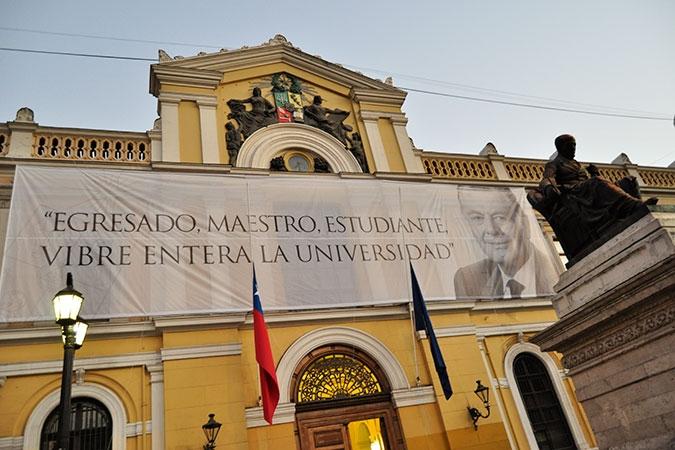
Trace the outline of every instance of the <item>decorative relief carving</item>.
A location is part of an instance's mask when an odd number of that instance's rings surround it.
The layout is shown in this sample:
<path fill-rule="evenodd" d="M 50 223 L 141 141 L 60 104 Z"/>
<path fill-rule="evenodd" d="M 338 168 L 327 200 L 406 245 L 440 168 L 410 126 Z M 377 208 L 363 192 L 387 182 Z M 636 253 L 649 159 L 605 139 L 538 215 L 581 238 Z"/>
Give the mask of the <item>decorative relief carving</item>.
<path fill-rule="evenodd" d="M 0 131 L 0 155 L 4 155 L 7 153 L 8 149 L 9 137 L 9 133 L 8 133 L 4 131 Z"/>
<path fill-rule="evenodd" d="M 305 95 L 314 91 L 312 86 L 305 88 L 300 79 L 286 72 L 279 72 L 264 80 L 253 87 L 251 97 L 244 99 L 230 99 L 225 102 L 231 111 L 226 117 L 235 121 L 237 126 L 232 122 L 226 122 L 226 141 L 230 164 L 234 165 L 241 147 L 256 131 L 273 125 L 287 123 L 304 123 L 334 137 L 344 146 L 344 151 L 353 153 L 364 173 L 368 170 L 361 140 L 358 133 L 349 134 L 354 128 L 344 122 L 351 112 L 338 109 L 331 109 L 324 106 L 321 95 L 314 95 L 311 103 L 307 106 L 302 106 L 307 100 Z M 330 165 L 321 160 L 316 165 L 316 172 L 332 172 Z M 267 100 L 263 93 L 262 88 L 271 87 L 273 103 Z M 270 170 L 290 170 L 290 168 L 283 169 L 275 158 L 270 165 Z M 288 41 L 278 34 L 275 38 L 276 44 L 283 44 Z M 269 45 L 275 44 L 271 40 Z"/>
<path fill-rule="evenodd" d="M 675 319 L 675 305 L 670 307 L 660 310 L 640 319 L 634 323 L 605 337 L 600 340 L 578 350 L 571 352 L 564 356 L 562 361 L 565 368 L 571 369 L 611 351 L 622 347 L 667 325 L 672 323 Z"/>

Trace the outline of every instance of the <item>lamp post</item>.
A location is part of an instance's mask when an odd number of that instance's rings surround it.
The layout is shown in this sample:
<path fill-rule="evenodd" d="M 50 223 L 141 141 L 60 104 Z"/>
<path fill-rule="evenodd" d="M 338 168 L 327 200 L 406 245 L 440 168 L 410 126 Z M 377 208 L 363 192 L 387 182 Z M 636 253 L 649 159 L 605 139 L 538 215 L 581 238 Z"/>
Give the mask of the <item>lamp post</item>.
<path fill-rule="evenodd" d="M 58 441 L 58 448 L 65 450 L 69 449 L 71 409 L 71 395 L 72 375 L 75 350 L 82 346 L 89 325 L 78 316 L 84 299 L 82 295 L 73 288 L 72 273 L 67 273 L 66 288 L 58 292 L 52 300 L 54 309 L 56 323 L 61 326 L 63 344 L 64 348 L 63 367 L 60 398 Z"/>
<path fill-rule="evenodd" d="M 476 380 L 477 386 L 474 392 L 478 398 L 482 401 L 487 413 L 488 414 L 484 415 L 476 408 L 471 407 L 467 407 L 470 415 L 473 421 L 474 429 L 477 430 L 477 423 L 480 418 L 488 418 L 490 414 L 489 393 L 489 388 L 481 384 L 481 380 Z"/>
<path fill-rule="evenodd" d="M 215 414 L 211 413 L 209 415 L 209 419 L 206 424 L 202 425 L 202 429 L 206 437 L 207 443 L 203 446 L 204 450 L 212 450 L 216 448 L 215 442 L 220 429 L 222 424 L 214 420 Z"/>

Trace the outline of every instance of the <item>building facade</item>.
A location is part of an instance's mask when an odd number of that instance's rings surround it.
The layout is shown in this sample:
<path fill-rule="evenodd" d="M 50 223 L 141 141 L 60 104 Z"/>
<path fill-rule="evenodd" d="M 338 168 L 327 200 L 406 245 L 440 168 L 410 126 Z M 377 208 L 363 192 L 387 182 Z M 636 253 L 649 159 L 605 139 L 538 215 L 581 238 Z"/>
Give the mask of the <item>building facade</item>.
<path fill-rule="evenodd" d="M 434 297 L 428 308 L 455 394 L 445 400 L 426 334 L 414 330 L 410 301 L 382 301 L 371 304 L 340 304 L 270 309 L 265 312 L 281 395 L 272 426 L 263 420 L 251 314 L 243 309 L 228 312 L 204 310 L 178 314 L 120 314 L 92 319 L 87 340 L 76 356 L 73 390 L 75 435 L 85 448 L 140 449 L 199 449 L 204 443 L 201 427 L 211 412 L 222 425 L 217 444 L 222 449 L 477 449 L 595 448 L 596 442 L 558 354 L 543 352 L 528 339 L 557 320 L 548 294 L 516 295 L 508 299 L 485 295 Z M 149 131 L 141 133 L 39 126 L 29 108 L 20 109 L 15 120 L 0 125 L 0 217 L 3 253 L 10 250 L 4 238 L 16 207 L 17 166 L 30 171 L 86 170 L 123 171 L 131 177 L 206 177 L 214 186 L 226 180 L 245 180 L 248 186 L 279 181 L 296 197 L 311 183 L 397 185 L 402 190 L 453 190 L 460 186 L 497 191 L 506 187 L 516 192 L 537 185 L 546 161 L 506 157 L 489 144 L 477 155 L 432 153 L 415 148 L 405 129 L 407 120 L 401 109 L 407 93 L 386 81 L 375 80 L 301 51 L 280 35 L 259 46 L 174 59 L 163 52 L 150 69 L 150 93 L 157 98 L 159 117 Z M 48 320 L 13 320 L 10 311 L 0 327 L 0 449 L 54 448 L 54 412 L 59 402 L 62 350 L 58 328 Z M 625 157 L 610 164 L 598 164 L 601 174 L 611 180 L 634 175 L 646 196 L 659 196 L 662 203 L 675 204 L 675 169 L 636 166 Z M 564 256 L 542 220 L 536 230 L 557 274 L 563 270 Z M 473 425 L 468 406 L 486 412 L 474 392 L 477 379 L 490 389 L 490 414 Z M 281 285 L 261 283 L 263 305 Z M 4 289 L 1 303 L 5 309 L 20 301 Z M 37 271 L 21 273 L 21 283 L 47 276 Z M 52 266 L 55 279 L 62 279 L 67 268 Z M 3 274 L 13 261 L 5 257 Z M 321 197 L 310 202 L 323 206 Z"/>

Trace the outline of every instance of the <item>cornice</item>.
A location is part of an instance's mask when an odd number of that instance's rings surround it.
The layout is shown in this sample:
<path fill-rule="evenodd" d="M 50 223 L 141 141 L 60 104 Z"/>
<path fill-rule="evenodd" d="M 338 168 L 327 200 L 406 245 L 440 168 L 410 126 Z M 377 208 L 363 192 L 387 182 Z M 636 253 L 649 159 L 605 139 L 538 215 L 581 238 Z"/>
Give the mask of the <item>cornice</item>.
<path fill-rule="evenodd" d="M 397 408 L 411 406 L 434 403 L 436 402 L 436 395 L 433 386 L 420 386 L 407 389 L 396 390 L 392 391 L 392 398 L 394 403 Z"/>
<path fill-rule="evenodd" d="M 28 122 L 12 121 L 7 123 L 7 128 L 13 132 L 18 131 L 29 131 L 31 132 L 40 126 L 34 122 Z"/>
<path fill-rule="evenodd" d="M 146 336 L 155 334 L 155 327 L 153 323 L 149 321 L 141 322 L 100 323 L 94 322 L 90 324 L 87 335 L 90 336 L 111 336 L 118 337 L 124 335 L 129 335 L 142 334 Z M 0 343 L 26 340 L 33 341 L 57 341 L 61 334 L 59 327 L 51 324 L 48 326 L 41 326 L 17 329 L 13 328 L 0 328 Z"/>
<path fill-rule="evenodd" d="M 507 325 L 487 326 L 482 326 L 476 327 L 476 335 L 479 337 L 483 337 L 514 334 L 539 332 L 554 324 L 556 322 L 538 322 L 536 323 L 512 324 Z"/>
<path fill-rule="evenodd" d="M 295 403 L 279 403 L 275 411 L 273 417 L 273 424 L 290 423 L 295 421 Z M 250 407 L 245 409 L 246 424 L 247 428 L 259 427 L 268 425 L 263 416 L 263 408 L 257 406 L 255 407 Z"/>
<path fill-rule="evenodd" d="M 158 98 L 160 102 L 177 103 L 181 101 L 193 101 L 197 103 L 201 106 L 217 106 L 217 99 L 216 95 L 201 95 L 181 93 L 172 93 L 163 93 L 159 94 Z"/>
<path fill-rule="evenodd" d="M 222 78 L 222 72 L 200 69 L 177 67 L 168 67 L 161 64 L 151 64 L 150 75 L 150 83 L 149 92 L 155 96 L 159 95 L 161 84 L 173 84 L 182 86 L 197 87 L 215 89 Z"/>
<path fill-rule="evenodd" d="M 140 353 L 135 353 L 83 358 L 76 358 L 74 362 L 74 369 L 96 370 L 157 364 L 161 364 L 160 354 L 157 352 L 142 352 Z M 0 365 L 0 377 L 8 377 L 55 373 L 62 372 L 63 361 L 59 359 L 45 361 L 10 363 Z"/>
<path fill-rule="evenodd" d="M 520 323 L 504 325 L 484 326 L 466 325 L 462 325 L 447 327 L 440 327 L 434 329 L 435 334 L 438 338 L 443 337 L 468 336 L 475 335 L 479 340 L 489 336 L 509 335 L 523 333 L 530 333 L 542 331 L 556 322 L 537 322 L 535 323 Z M 417 332 L 419 339 L 426 339 L 426 334 L 423 330 Z"/>
<path fill-rule="evenodd" d="M 401 107 L 403 104 L 408 93 L 398 89 L 394 91 L 388 90 L 372 89 L 368 89 L 353 87 L 350 93 L 350 97 L 357 103 L 364 102 L 368 102 L 392 106 Z"/>
<path fill-rule="evenodd" d="M 279 44 L 275 45 L 264 45 L 236 50 L 202 55 L 163 62 L 151 66 L 151 91 L 154 95 L 152 84 L 153 74 L 161 68 L 182 69 L 181 74 L 188 74 L 190 70 L 199 71 L 207 71 L 221 74 L 245 68 L 256 67 L 281 62 L 351 88 L 355 86 L 362 88 L 386 91 L 393 93 L 402 93 L 405 97 L 405 92 L 384 83 L 348 69 L 340 65 L 326 61 L 319 57 L 308 54 L 292 46 Z"/>
<path fill-rule="evenodd" d="M 566 352 L 563 358 L 563 364 L 565 368 L 577 372 L 602 362 L 612 354 L 630 349 L 674 331 L 672 325 L 675 321 L 675 305 L 671 304 L 661 309 L 624 324 L 621 328 L 604 334 L 589 344 Z"/>
<path fill-rule="evenodd" d="M 208 345 L 198 346 L 183 347 L 171 348 L 162 348 L 160 351 L 162 361 L 166 361 L 212 357 L 238 355 L 242 354 L 242 347 L 241 343 L 231 343 L 227 344 Z"/>
<path fill-rule="evenodd" d="M 381 118 L 389 119 L 392 123 L 405 125 L 408 121 L 403 113 L 397 113 L 377 111 L 365 110 L 361 110 L 359 114 L 360 119 L 364 121 L 369 121 L 377 120 Z"/>

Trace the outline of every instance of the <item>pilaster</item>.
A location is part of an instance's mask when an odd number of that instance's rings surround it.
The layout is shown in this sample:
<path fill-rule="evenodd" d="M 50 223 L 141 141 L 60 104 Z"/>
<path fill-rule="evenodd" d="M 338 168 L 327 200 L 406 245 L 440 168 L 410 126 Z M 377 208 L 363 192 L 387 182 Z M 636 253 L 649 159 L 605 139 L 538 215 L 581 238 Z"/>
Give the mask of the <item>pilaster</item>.
<path fill-rule="evenodd" d="M 409 135 L 407 133 L 406 125 L 408 121 L 404 114 L 391 114 L 389 117 L 393 127 L 397 141 L 405 167 L 407 173 L 426 173 L 423 166 L 420 158 L 415 155 L 413 149 Z"/>
<path fill-rule="evenodd" d="M 162 130 L 161 119 L 157 118 L 154 123 L 153 129 L 147 131 L 147 134 L 150 139 L 151 145 L 151 157 L 152 162 L 162 162 Z"/>
<path fill-rule="evenodd" d="M 375 166 L 373 172 L 386 172 L 390 171 L 389 165 L 377 122 L 379 118 L 379 113 L 375 112 L 363 111 L 361 113 L 361 119 L 364 123 L 366 130 L 367 139 L 370 144 L 374 165 Z"/>
<path fill-rule="evenodd" d="M 511 177 L 509 176 L 504 163 L 505 158 L 503 155 L 493 154 L 488 154 L 487 156 L 491 163 L 496 175 L 498 180 L 510 181 Z"/>
<path fill-rule="evenodd" d="M 37 122 L 31 122 L 15 121 L 13 122 L 8 122 L 8 126 L 11 132 L 11 136 L 9 142 L 9 148 L 6 157 L 13 158 L 31 158 L 34 141 L 34 133 L 38 126 Z"/>
<path fill-rule="evenodd" d="M 202 161 L 206 164 L 220 164 L 220 157 L 217 136 L 217 119 L 216 110 L 217 100 L 214 96 L 213 98 L 198 98 L 197 103 L 199 108 L 200 118 L 201 143 L 202 147 Z"/>
<path fill-rule="evenodd" d="M 159 99 L 160 103 L 161 127 L 161 140 L 162 144 L 161 161 L 166 162 L 180 162 L 179 112 L 178 107 L 181 99 L 171 96 L 160 95 Z"/>
<path fill-rule="evenodd" d="M 164 423 L 164 377 L 163 364 L 146 365 L 146 367 L 150 375 L 151 391 L 151 408 L 152 450 L 162 450 L 165 448 Z"/>

